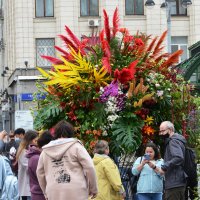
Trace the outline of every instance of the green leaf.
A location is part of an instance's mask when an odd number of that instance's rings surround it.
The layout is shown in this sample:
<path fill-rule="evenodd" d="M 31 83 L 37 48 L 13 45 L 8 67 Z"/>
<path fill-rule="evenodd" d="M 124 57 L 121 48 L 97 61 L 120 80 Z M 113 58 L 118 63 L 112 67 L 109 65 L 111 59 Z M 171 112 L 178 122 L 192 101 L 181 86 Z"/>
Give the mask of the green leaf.
<path fill-rule="evenodd" d="M 114 154 L 119 155 L 123 153 L 131 153 L 135 151 L 140 145 L 142 141 L 141 138 L 142 140 L 141 130 L 143 126 L 143 121 L 139 119 L 138 119 L 136 115 L 132 113 L 127 114 L 129 115 L 123 116 L 122 116 L 115 121 L 115 123 L 112 128 L 112 135 L 111 146 L 111 150 Z"/>

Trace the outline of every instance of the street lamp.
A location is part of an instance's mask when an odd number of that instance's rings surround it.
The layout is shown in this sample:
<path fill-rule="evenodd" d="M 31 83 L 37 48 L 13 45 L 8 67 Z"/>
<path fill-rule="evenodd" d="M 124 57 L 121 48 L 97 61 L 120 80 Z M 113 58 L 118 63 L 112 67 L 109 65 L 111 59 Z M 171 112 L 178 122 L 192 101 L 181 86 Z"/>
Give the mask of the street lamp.
<path fill-rule="evenodd" d="M 164 0 L 166 1 L 162 3 L 160 7 L 161 9 L 166 8 L 167 20 L 167 31 L 168 29 L 167 36 L 167 43 L 168 53 L 171 53 L 171 4 L 168 2 L 172 2 L 175 0 Z M 181 3 L 182 7 L 186 8 L 192 4 L 191 0 L 182 0 Z M 155 4 L 156 3 L 152 0 L 147 0 L 145 4 L 145 6 L 150 7 L 154 6 Z"/>
<path fill-rule="evenodd" d="M 145 4 L 145 6 L 154 6 L 155 4 L 156 3 L 152 0 L 147 0 Z"/>

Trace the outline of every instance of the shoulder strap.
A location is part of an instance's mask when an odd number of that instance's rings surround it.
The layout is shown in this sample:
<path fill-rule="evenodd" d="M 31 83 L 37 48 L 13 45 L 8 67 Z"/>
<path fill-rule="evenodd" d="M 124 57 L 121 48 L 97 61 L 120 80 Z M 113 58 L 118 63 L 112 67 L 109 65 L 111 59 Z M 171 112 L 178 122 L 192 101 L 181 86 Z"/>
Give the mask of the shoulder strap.
<path fill-rule="evenodd" d="M 138 177 L 137 181 L 139 179 L 141 172 L 140 170 L 140 172 L 137 177 Z M 142 160 L 142 156 L 141 155 L 140 163 L 141 165 Z"/>

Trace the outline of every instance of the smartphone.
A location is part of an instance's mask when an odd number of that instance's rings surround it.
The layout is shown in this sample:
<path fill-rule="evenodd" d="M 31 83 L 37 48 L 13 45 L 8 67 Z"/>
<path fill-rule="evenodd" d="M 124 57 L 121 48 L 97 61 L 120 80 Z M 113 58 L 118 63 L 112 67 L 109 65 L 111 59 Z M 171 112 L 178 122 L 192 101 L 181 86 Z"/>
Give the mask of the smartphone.
<path fill-rule="evenodd" d="M 148 154 L 144 154 L 144 159 L 146 160 L 150 160 L 150 155 Z"/>

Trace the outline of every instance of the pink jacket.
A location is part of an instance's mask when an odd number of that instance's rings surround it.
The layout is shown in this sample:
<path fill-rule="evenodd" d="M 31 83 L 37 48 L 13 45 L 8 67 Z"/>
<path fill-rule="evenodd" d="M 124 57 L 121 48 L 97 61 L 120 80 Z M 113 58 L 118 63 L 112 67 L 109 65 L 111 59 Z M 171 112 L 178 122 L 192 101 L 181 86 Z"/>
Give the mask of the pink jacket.
<path fill-rule="evenodd" d="M 77 139 L 72 138 L 64 139 L 58 139 L 49 143 L 49 144 L 44 146 L 38 162 L 37 173 L 38 180 L 42 190 L 48 200 L 61 200 L 65 199 L 72 200 L 88 200 L 88 194 L 93 193 L 91 194 L 97 193 L 97 184 L 94 166 L 91 158 L 86 150 L 81 143 Z"/>

